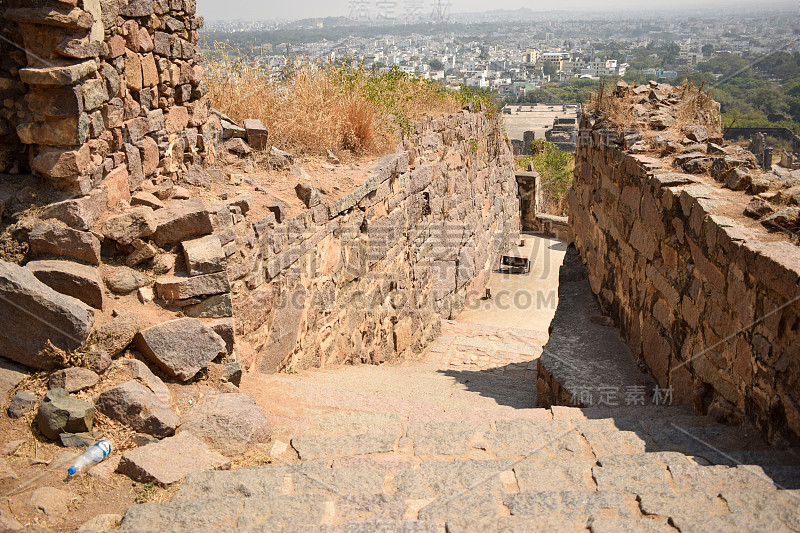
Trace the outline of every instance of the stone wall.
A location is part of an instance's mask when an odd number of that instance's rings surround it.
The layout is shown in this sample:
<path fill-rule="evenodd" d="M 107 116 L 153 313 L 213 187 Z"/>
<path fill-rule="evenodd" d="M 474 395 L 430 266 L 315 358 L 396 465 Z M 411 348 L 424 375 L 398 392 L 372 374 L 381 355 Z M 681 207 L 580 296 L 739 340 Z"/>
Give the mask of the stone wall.
<path fill-rule="evenodd" d="M 470 295 L 481 295 L 488 275 L 497 263 L 499 255 L 519 234 L 518 197 L 511 152 L 496 122 L 482 114 L 466 113 L 425 120 L 403 143 L 398 153 L 385 157 L 373 168 L 373 177 L 352 193 L 330 205 L 316 204 L 294 219 L 284 220 L 280 208 L 262 220 L 245 220 L 224 240 L 233 239 L 237 252 L 228 259 L 237 340 L 241 362 L 262 371 L 346 363 L 379 363 L 413 356 L 439 333 L 440 318 L 456 317 Z"/>
<path fill-rule="evenodd" d="M 578 250 L 588 268 L 591 285 L 603 308 L 615 318 L 634 354 L 645 364 L 662 387 L 674 389 L 674 401 L 695 404 L 702 412 L 731 419 L 750 419 L 774 440 L 785 434 L 800 435 L 800 252 L 799 246 L 740 215 L 751 193 L 724 190 L 699 170 L 693 175 L 672 171 L 673 158 L 661 152 L 643 154 L 643 135 L 620 136 L 598 126 L 593 119 L 585 119 L 581 126 L 573 190 L 570 196 L 570 220 Z M 726 149 L 709 141 L 706 156 L 705 129 L 686 129 L 665 152 L 701 150 L 713 168 L 751 164 L 748 158 L 728 156 Z M 653 142 L 664 143 L 665 132 Z M 729 172 L 750 172 L 744 167 Z M 635 142 L 638 150 L 628 149 Z"/>
<path fill-rule="evenodd" d="M 33 172 L 73 197 L 87 195 L 113 172 L 125 172 L 131 193 L 148 177 L 176 178 L 189 165 L 200 161 L 199 153 L 218 137 L 218 120 L 210 116 L 210 102 L 196 45 L 203 17 L 195 15 L 196 0 L 4 0 L 1 4 L 5 38 L 17 45 L 4 41 L 0 90 L 4 98 L 0 116 L 0 139 L 7 146 L 0 156 L 0 171 Z"/>

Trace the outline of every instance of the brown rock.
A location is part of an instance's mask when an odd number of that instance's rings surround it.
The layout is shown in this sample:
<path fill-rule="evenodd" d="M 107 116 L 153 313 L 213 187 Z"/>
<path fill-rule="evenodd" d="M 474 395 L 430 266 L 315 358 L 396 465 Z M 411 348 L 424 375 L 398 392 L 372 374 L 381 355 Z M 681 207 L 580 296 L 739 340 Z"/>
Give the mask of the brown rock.
<path fill-rule="evenodd" d="M 123 312 L 116 317 L 96 328 L 92 336 L 92 344 L 93 348 L 107 353 L 110 357 L 114 357 L 123 352 L 133 341 L 140 328 L 140 324 L 137 315 L 131 312 Z"/>
<path fill-rule="evenodd" d="M 125 75 L 127 86 L 130 90 L 138 92 L 143 89 L 143 81 L 141 57 L 137 54 L 129 50 L 126 50 L 125 55 Z"/>
<path fill-rule="evenodd" d="M 221 245 L 219 237 L 215 235 L 210 235 L 203 237 L 182 242 L 187 269 L 190 276 L 196 276 L 206 274 L 211 274 L 224 271 L 226 264 L 226 257 Z"/>
<path fill-rule="evenodd" d="M 176 133 L 181 131 L 188 126 L 189 118 L 188 110 L 182 106 L 175 106 L 170 108 L 165 117 L 165 127 L 168 133 Z"/>
<path fill-rule="evenodd" d="M 127 267 L 121 267 L 106 276 L 105 279 L 107 286 L 113 291 L 120 294 L 128 294 L 136 290 L 149 284 L 149 279 L 145 274 Z"/>
<path fill-rule="evenodd" d="M 268 139 L 268 131 L 261 121 L 256 119 L 245 119 L 243 124 L 246 131 L 247 139 L 247 143 L 255 150 L 265 150 L 269 148 Z"/>
<path fill-rule="evenodd" d="M 106 199 L 108 207 L 117 207 L 123 202 L 129 201 L 131 197 L 130 192 L 129 177 L 126 166 L 123 165 L 113 170 L 102 182 L 102 186 L 105 190 L 106 194 Z"/>
<path fill-rule="evenodd" d="M 192 408 L 187 412 L 182 422 L 180 432 L 187 431 L 200 438 L 213 448 L 227 455 L 241 455 L 251 446 L 268 440 L 271 434 L 270 426 L 264 411 L 257 405 L 254 396 L 234 393 L 231 394 L 207 395 L 205 403 Z"/>
<path fill-rule="evenodd" d="M 94 313 L 90 308 L 78 300 L 61 294 L 42 283 L 27 269 L 17 265 L 0 261 L 0 298 L 4 303 L 0 308 L 0 322 L 4 326 L 0 331 L 0 356 L 37 369 L 51 369 L 56 367 L 56 363 L 42 351 L 46 348 L 48 342 L 64 350 L 75 350 L 81 347 L 89 336 L 94 320 Z M 4 378 L 6 371 L 2 371 L 0 378 Z"/>
<path fill-rule="evenodd" d="M 204 368 L 215 358 L 226 353 L 225 342 L 212 329 L 196 319 L 186 318 L 162 323 L 142 331 L 135 338 L 136 347 L 149 359 L 154 362 L 166 373 L 183 381 L 187 381 L 193 378 L 200 370 Z"/>
<path fill-rule="evenodd" d="M 94 268 L 70 261 L 54 260 L 45 260 L 43 261 L 31 261 L 26 266 L 40 281 L 58 292 L 78 299 L 90 306 L 99 309 L 103 308 L 105 301 L 104 287 L 98 271 Z"/>
<path fill-rule="evenodd" d="M 751 217 L 759 219 L 773 213 L 774 209 L 769 202 L 759 197 L 753 197 L 745 209 L 744 214 Z"/>
<path fill-rule="evenodd" d="M 45 148 L 39 152 L 32 162 L 32 169 L 42 175 L 54 178 L 66 178 L 80 175 L 85 173 L 89 167 L 90 163 L 90 151 L 88 145 L 85 144 L 76 150 L 56 148 Z"/>
<path fill-rule="evenodd" d="M 191 277 L 181 276 L 166 276 L 157 279 L 155 283 L 155 289 L 160 298 L 168 301 L 175 300 L 184 300 L 201 296 L 207 296 L 224 293 L 230 291 L 230 284 L 226 272 L 220 272 L 212 274 L 195 276 Z"/>
<path fill-rule="evenodd" d="M 97 71 L 97 63 L 93 60 L 88 60 L 83 62 L 61 66 L 57 66 L 38 68 L 24 68 L 19 70 L 20 79 L 25 83 L 31 85 L 71 85 L 85 77 Z"/>
<path fill-rule="evenodd" d="M 54 372 L 49 376 L 48 389 L 55 389 L 59 388 L 64 389 L 71 393 L 86 389 L 95 386 L 99 381 L 99 376 L 94 372 L 86 368 L 78 367 L 71 367 Z"/>
<path fill-rule="evenodd" d="M 230 139 L 224 143 L 224 147 L 229 151 L 233 153 L 241 156 L 246 155 L 252 152 L 252 150 L 243 139 L 236 137 L 231 139 Z"/>
<path fill-rule="evenodd" d="M 173 202 L 163 209 L 156 211 L 158 226 L 153 236 L 153 240 L 160 246 L 179 242 L 189 238 L 211 234 L 213 229 L 209 213 L 201 200 L 194 199 Z"/>
<path fill-rule="evenodd" d="M 132 206 L 144 206 L 149 207 L 154 210 L 160 209 L 164 207 L 164 203 L 151 193 L 140 191 L 132 195 L 130 202 Z"/>
<path fill-rule="evenodd" d="M 42 224 L 29 233 L 29 239 L 31 254 L 35 257 L 43 255 L 52 255 L 64 257 L 70 257 L 94 265 L 100 265 L 100 241 L 90 233 L 47 224 Z"/>
<path fill-rule="evenodd" d="M 160 154 L 157 143 L 151 137 L 144 137 L 142 140 L 142 151 L 143 155 L 142 159 L 143 171 L 146 177 L 149 177 L 153 175 L 158 167 Z"/>
<path fill-rule="evenodd" d="M 143 86 L 146 87 L 153 87 L 159 84 L 159 79 L 157 67 L 152 52 L 143 57 L 141 66 L 142 70 Z"/>
<path fill-rule="evenodd" d="M 173 434 L 180 423 L 179 417 L 169 408 L 169 404 L 158 398 L 154 392 L 135 380 L 130 380 L 102 393 L 96 398 L 95 403 L 97 410 L 109 417 L 125 424 L 137 431 L 149 434 L 159 438 L 167 437 Z"/>
<path fill-rule="evenodd" d="M 20 124 L 17 128 L 17 133 L 21 141 L 25 144 L 38 144 L 50 146 L 79 146 L 85 143 L 89 137 L 90 120 L 88 114 L 82 113 L 75 116 L 68 116 L 49 120 L 45 122 L 31 122 Z"/>
<path fill-rule="evenodd" d="M 87 196 L 80 198 L 67 200 L 51 204 L 44 208 L 40 215 L 43 220 L 50 219 L 55 219 L 60 221 L 77 230 L 89 230 L 100 215 L 107 207 L 106 191 L 102 188 L 96 188 Z"/>
<path fill-rule="evenodd" d="M 201 471 L 226 469 L 230 469 L 230 460 L 220 454 L 210 451 L 204 443 L 188 432 L 180 434 L 146 446 L 125 452 L 118 468 L 118 472 L 125 474 L 137 481 L 158 483 L 159 485 L 166 486 L 184 479 L 189 473 Z"/>
<path fill-rule="evenodd" d="M 136 239 L 132 244 L 134 250 L 126 259 L 126 266 L 133 267 L 155 257 L 159 250 L 151 244 L 140 239 Z"/>
<path fill-rule="evenodd" d="M 103 223 L 101 231 L 104 236 L 123 245 L 128 245 L 135 240 L 152 235 L 156 230 L 157 226 L 157 222 L 153 209 L 142 206 L 131 209 L 123 214 L 110 217 Z"/>

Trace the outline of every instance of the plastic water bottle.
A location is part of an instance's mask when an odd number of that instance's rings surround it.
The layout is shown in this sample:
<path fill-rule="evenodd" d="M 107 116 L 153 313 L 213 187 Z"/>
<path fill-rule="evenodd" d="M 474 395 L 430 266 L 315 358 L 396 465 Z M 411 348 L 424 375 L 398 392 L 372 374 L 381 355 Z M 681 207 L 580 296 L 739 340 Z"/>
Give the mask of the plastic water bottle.
<path fill-rule="evenodd" d="M 102 439 L 91 446 L 82 454 L 76 458 L 73 466 L 68 469 L 69 476 L 84 472 L 93 466 L 103 461 L 111 452 L 113 445 L 111 441 L 106 439 Z"/>

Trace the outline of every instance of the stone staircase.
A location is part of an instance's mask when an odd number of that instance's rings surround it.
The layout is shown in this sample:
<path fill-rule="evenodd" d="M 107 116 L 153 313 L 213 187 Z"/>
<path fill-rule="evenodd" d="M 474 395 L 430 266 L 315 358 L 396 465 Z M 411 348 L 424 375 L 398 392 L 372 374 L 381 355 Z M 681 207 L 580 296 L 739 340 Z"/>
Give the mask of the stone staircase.
<path fill-rule="evenodd" d="M 771 450 L 752 429 L 721 426 L 680 406 L 637 406 L 612 409 L 554 407 L 550 409 L 524 409 L 524 418 L 461 422 L 455 412 L 449 420 L 417 420 L 390 413 L 335 413 L 319 415 L 296 427 L 290 441 L 297 457 L 282 464 L 228 471 L 211 471 L 189 475 L 171 502 L 132 506 L 126 513 L 120 531 L 426 531 L 593 531 L 665 532 L 670 531 L 800 531 L 800 463 L 799 450 Z"/>
<path fill-rule="evenodd" d="M 188 476 L 170 503 L 153 503 L 129 507 L 120 528 L 126 532 L 176 531 L 387 532 L 531 532 L 572 531 L 613 532 L 800 531 L 800 449 L 771 448 L 753 427 L 729 427 L 695 414 L 690 407 L 654 403 L 652 380 L 641 374 L 615 329 L 603 321 L 582 271 L 568 261 L 562 272 L 559 308 L 550 333 L 444 320 L 441 335 L 418 361 L 402 365 L 360 366 L 264 376 L 248 374 L 241 390 L 254 395 L 273 423 L 272 465 L 228 471 L 209 471 Z M 619 396 L 615 405 L 572 407 L 558 406 L 584 389 L 600 388 L 621 391 L 634 386 L 644 396 Z M 548 392 L 548 408 L 537 408 L 537 380 Z"/>

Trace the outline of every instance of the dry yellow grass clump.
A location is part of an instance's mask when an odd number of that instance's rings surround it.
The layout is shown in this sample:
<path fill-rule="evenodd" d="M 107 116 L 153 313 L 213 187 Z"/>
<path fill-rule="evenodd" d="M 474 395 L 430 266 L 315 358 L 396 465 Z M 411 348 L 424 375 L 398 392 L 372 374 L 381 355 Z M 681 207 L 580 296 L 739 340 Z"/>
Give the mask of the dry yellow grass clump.
<path fill-rule="evenodd" d="M 250 118 L 260 119 L 269 131 L 271 145 L 297 153 L 325 154 L 327 150 L 348 150 L 359 155 L 383 153 L 398 139 L 398 133 L 410 131 L 411 125 L 425 114 L 435 116 L 460 110 L 468 95 L 463 92 L 450 92 L 438 84 L 408 76 L 396 69 L 369 73 L 354 65 L 320 65 L 303 62 L 280 71 L 262 67 L 248 58 L 235 58 L 222 46 L 218 45 L 207 70 L 210 94 L 214 107 L 238 121 Z"/>

